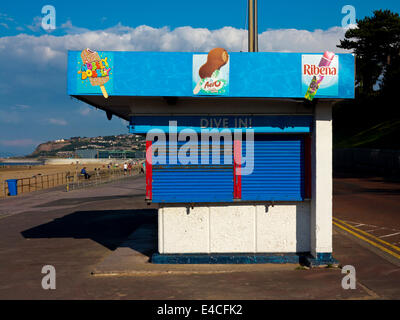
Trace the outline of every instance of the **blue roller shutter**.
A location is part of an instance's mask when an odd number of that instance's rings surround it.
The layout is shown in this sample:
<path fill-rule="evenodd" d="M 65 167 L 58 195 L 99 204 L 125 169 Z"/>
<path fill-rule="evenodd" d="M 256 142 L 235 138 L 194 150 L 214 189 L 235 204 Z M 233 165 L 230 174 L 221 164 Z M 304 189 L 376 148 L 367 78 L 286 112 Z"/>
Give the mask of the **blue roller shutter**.
<path fill-rule="evenodd" d="M 233 198 L 233 166 L 232 143 L 228 143 L 220 146 L 221 150 L 219 158 L 220 164 L 212 163 L 212 153 L 208 154 L 209 164 L 202 163 L 201 152 L 201 142 L 197 150 L 197 163 L 181 163 L 178 156 L 177 164 L 171 162 L 169 156 L 172 149 L 167 142 L 167 147 L 165 151 L 166 164 L 157 164 L 153 162 L 152 193 L 152 201 L 156 203 L 180 203 L 184 202 L 188 203 L 205 202 L 231 202 Z M 223 147 L 230 151 L 230 156 L 228 161 L 225 160 Z M 185 142 L 178 142 L 178 151 L 182 146 Z M 213 146 L 210 141 L 209 145 L 210 151 Z"/>
<path fill-rule="evenodd" d="M 242 175 L 242 200 L 255 201 L 300 201 L 304 199 L 304 154 L 303 137 L 291 135 L 259 135 L 255 137 L 254 146 L 254 171 L 249 175 Z M 242 142 L 242 157 L 246 156 L 246 141 Z"/>

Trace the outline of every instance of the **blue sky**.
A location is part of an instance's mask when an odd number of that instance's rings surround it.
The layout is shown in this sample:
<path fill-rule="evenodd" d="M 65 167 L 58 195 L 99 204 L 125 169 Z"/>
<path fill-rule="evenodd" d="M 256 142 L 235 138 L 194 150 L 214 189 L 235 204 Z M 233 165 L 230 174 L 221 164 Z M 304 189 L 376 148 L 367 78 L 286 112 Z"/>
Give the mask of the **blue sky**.
<path fill-rule="evenodd" d="M 0 6 L 0 11 L 14 18 L 20 26 L 32 24 L 34 17 L 42 15 L 40 11 L 43 5 L 50 4 L 56 8 L 58 25 L 70 19 L 74 25 L 92 30 L 103 29 L 120 23 L 125 26 L 135 27 L 139 25 L 148 25 L 154 27 L 170 26 L 172 28 L 183 26 L 191 26 L 197 28 L 203 28 L 216 29 L 228 26 L 243 28 L 245 24 L 247 0 L 192 1 L 188 0 L 148 0 L 144 1 L 134 0 L 93 1 L 59 0 L 54 1 L 18 0 L 4 0 Z M 277 29 L 284 28 L 291 28 L 313 30 L 318 28 L 323 29 L 340 25 L 342 17 L 341 8 L 345 5 L 353 5 L 356 9 L 358 17 L 363 17 L 371 14 L 372 10 L 386 8 L 398 12 L 400 8 L 399 0 L 391 0 L 371 1 L 365 0 L 354 0 L 316 1 L 311 5 L 305 1 L 275 1 L 259 0 L 259 30 L 263 31 L 269 28 Z M 0 35 L 14 35 L 20 32 L 11 28 L 8 31 L 0 28 Z"/>
<path fill-rule="evenodd" d="M 22 155 L 32 152 L 37 144 L 58 138 L 76 136 L 91 136 L 127 133 L 126 123 L 118 119 L 106 120 L 105 114 L 68 97 L 66 93 L 66 50 L 77 50 L 87 47 L 98 50 L 205 51 L 211 47 L 221 45 L 232 51 L 246 50 L 246 37 L 245 28 L 247 0 L 191 1 L 187 0 L 107 1 L 15 1 L 1 1 L 0 8 L 0 103 L 0 156 L 7 154 Z M 343 15 L 340 11 L 344 5 L 354 5 L 358 19 L 362 18 L 377 9 L 389 9 L 395 12 L 400 12 L 400 1 L 389 0 L 375 1 L 321 1 L 310 4 L 305 1 L 273 1 L 259 0 L 259 33 L 260 51 L 321 51 L 325 48 L 333 50 L 345 31 L 341 26 Z M 40 28 L 42 6 L 52 4 L 56 9 L 56 30 L 49 33 Z"/>

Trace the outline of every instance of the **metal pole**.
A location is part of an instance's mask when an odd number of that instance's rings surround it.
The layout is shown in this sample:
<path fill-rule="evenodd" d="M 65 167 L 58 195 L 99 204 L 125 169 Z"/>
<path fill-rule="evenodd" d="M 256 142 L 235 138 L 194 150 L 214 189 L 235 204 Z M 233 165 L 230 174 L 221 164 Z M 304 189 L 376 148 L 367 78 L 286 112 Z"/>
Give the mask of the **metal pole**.
<path fill-rule="evenodd" d="M 258 52 L 258 7 L 257 0 L 254 0 L 254 51 L 257 52 Z"/>
<path fill-rule="evenodd" d="M 248 52 L 254 52 L 254 7 L 254 0 L 248 0 L 248 45 Z"/>

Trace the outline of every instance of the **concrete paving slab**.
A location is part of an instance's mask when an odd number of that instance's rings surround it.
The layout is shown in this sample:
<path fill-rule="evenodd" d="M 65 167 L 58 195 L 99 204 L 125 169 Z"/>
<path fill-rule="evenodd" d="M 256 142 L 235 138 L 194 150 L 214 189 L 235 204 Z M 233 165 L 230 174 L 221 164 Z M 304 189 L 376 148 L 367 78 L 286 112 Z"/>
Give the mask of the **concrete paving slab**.
<path fill-rule="evenodd" d="M 335 257 L 340 260 L 342 266 L 347 265 L 351 265 L 355 267 L 356 273 L 357 283 L 365 288 L 379 299 L 400 299 L 400 260 L 394 258 L 380 250 L 373 247 L 367 243 L 336 227 L 334 229 L 334 247 Z"/>
<path fill-rule="evenodd" d="M 136 229 L 117 249 L 110 254 L 99 264 L 93 269 L 93 274 L 98 276 L 115 275 L 142 275 L 147 274 L 151 275 L 174 274 L 195 274 L 245 272 L 277 270 L 293 270 L 300 265 L 296 264 L 282 264 L 278 266 L 274 264 L 254 265 L 241 265 L 219 264 L 210 265 L 204 264 L 161 265 L 151 263 L 150 258 L 153 253 L 157 252 L 157 224 L 143 224 L 140 228 Z"/>
<path fill-rule="evenodd" d="M 4 198 L 0 199 L 0 219 L 27 211 L 34 211 L 41 212 L 45 210 L 51 210 L 55 208 L 71 208 L 83 203 L 96 202 L 107 200 L 120 199 L 124 197 L 130 198 L 144 194 L 144 178 L 141 174 L 100 185 L 94 186 L 84 189 L 74 190 L 67 192 L 64 186 L 29 193 L 25 193 L 15 197 Z"/>

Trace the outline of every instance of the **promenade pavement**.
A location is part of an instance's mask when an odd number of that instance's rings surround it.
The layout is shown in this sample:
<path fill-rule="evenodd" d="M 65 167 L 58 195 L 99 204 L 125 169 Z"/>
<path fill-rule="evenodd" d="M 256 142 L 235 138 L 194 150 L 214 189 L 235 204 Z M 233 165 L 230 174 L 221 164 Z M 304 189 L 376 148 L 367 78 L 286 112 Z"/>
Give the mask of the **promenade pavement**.
<path fill-rule="evenodd" d="M 0 200 L 0 299 L 241 299 L 400 299 L 400 269 L 397 261 L 378 253 L 369 246 L 339 228 L 334 227 L 334 256 L 343 265 L 351 264 L 356 268 L 357 285 L 355 290 L 344 290 L 341 285 L 343 275 L 340 268 L 320 268 L 306 269 L 298 265 L 191 265 L 187 266 L 153 265 L 148 262 L 150 255 L 157 250 L 157 205 L 148 205 L 144 202 L 144 176 L 140 175 L 91 188 L 66 192 L 61 188 Z M 44 265 L 53 265 L 56 269 L 56 290 L 44 290 L 41 286 L 42 276 L 41 270 Z"/>

